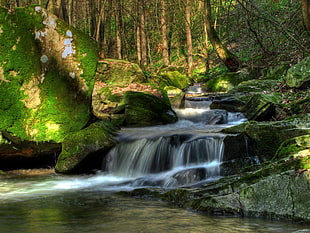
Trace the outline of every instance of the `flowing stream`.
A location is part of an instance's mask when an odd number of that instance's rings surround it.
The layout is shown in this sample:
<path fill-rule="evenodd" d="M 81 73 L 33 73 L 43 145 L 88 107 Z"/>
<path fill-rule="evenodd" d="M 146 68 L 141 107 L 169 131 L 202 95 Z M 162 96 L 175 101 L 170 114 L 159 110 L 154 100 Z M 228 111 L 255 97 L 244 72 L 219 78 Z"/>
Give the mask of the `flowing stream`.
<path fill-rule="evenodd" d="M 161 201 L 126 198 L 115 194 L 121 190 L 132 190 L 138 187 L 147 187 L 151 186 L 169 188 L 192 185 L 198 182 L 218 179 L 221 175 L 220 165 L 223 158 L 224 147 L 223 140 L 226 136 L 218 132 L 223 128 L 234 125 L 246 120 L 241 113 L 228 113 L 221 111 L 211 111 L 208 107 L 211 101 L 190 101 L 186 109 L 176 110 L 180 119 L 176 124 L 141 128 L 123 128 L 118 136 L 119 144 L 109 152 L 102 165 L 102 171 L 92 175 L 66 176 L 56 174 L 52 171 L 36 174 L 32 170 L 27 175 L 22 174 L 0 177 L 0 226 L 1 232 L 56 232 L 201 232 L 310 232 L 310 228 L 306 226 L 255 219 L 248 219 L 216 217 L 208 216 L 187 210 L 172 207 Z"/>

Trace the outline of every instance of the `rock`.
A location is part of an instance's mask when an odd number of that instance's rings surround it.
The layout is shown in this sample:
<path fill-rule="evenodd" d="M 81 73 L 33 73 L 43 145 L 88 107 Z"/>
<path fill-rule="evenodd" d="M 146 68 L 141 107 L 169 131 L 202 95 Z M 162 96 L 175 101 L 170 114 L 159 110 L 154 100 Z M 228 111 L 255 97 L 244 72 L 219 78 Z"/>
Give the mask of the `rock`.
<path fill-rule="evenodd" d="M 176 173 L 172 176 L 165 180 L 164 184 L 162 185 L 165 187 L 177 187 L 189 185 L 196 183 L 203 180 L 207 178 L 207 173 L 206 168 L 191 168 L 189 169 L 183 170 Z"/>
<path fill-rule="evenodd" d="M 113 85 L 118 86 L 122 86 L 127 85 L 133 83 L 141 83 L 146 82 L 146 78 L 142 70 L 139 66 L 139 65 L 128 61 L 122 60 L 110 59 L 106 59 L 104 60 L 100 60 L 98 63 L 96 73 L 96 81 L 98 81 L 110 84 L 113 83 Z"/>
<path fill-rule="evenodd" d="M 239 112 L 243 109 L 241 108 L 244 107 L 245 103 L 235 98 L 229 97 L 220 98 L 222 97 L 216 97 L 215 100 L 213 100 L 210 106 L 211 109 L 223 109 L 229 112 Z"/>
<path fill-rule="evenodd" d="M 306 88 L 310 86 L 310 57 L 307 57 L 297 64 L 293 66 L 287 71 L 287 76 L 286 74 L 285 80 L 288 86 L 292 88 Z"/>
<path fill-rule="evenodd" d="M 271 120 L 272 118 L 276 116 L 276 105 L 280 103 L 281 99 L 281 95 L 276 93 L 267 94 L 263 94 L 257 93 L 258 94 L 254 94 L 244 106 L 243 111 L 248 119 L 248 120 L 265 121 Z"/>
<path fill-rule="evenodd" d="M 188 76 L 187 77 L 186 72 L 183 72 L 178 69 L 174 69 L 174 67 L 168 67 L 166 68 L 161 70 L 159 73 L 158 78 L 157 76 L 158 81 L 156 81 L 161 88 L 165 88 L 166 86 L 170 86 L 175 87 L 181 89 L 181 90 L 186 88 L 190 84 L 190 80 Z"/>
<path fill-rule="evenodd" d="M 33 5 L 25 8 L 16 8 L 11 11 L 0 7 L 0 126 L 0 130 L 5 130 L 24 140 L 40 142 L 45 141 L 61 142 L 68 133 L 78 131 L 86 125 L 90 117 L 90 103 L 95 71 L 97 62 L 97 44 L 81 32 L 71 27 L 41 7 Z"/>
<path fill-rule="evenodd" d="M 252 76 L 247 73 L 245 74 L 244 72 L 238 73 L 230 72 L 232 73 L 225 73 L 214 78 L 206 82 L 203 86 L 205 89 L 211 92 L 228 92 L 238 85 L 240 83 L 243 81 L 245 81 L 253 78 Z"/>
<path fill-rule="evenodd" d="M 109 122 L 100 121 L 92 124 L 88 127 L 82 130 L 72 134 L 67 137 L 62 144 L 62 150 L 59 156 L 55 167 L 55 171 L 59 173 L 71 174 L 74 173 L 83 173 L 88 172 L 94 169 L 101 169 L 102 160 L 105 152 L 106 154 L 116 143 L 114 139 L 114 135 L 117 129 Z"/>
<path fill-rule="evenodd" d="M 260 93 L 267 94 L 271 94 L 273 89 L 278 86 L 277 81 L 275 80 L 247 80 L 249 81 L 244 81 L 240 83 L 232 89 L 226 94 L 230 97 L 231 97 L 235 98 L 241 101 L 246 102 L 251 98 L 253 94 Z"/>
<path fill-rule="evenodd" d="M 242 207 L 243 215 L 251 217 L 258 215 L 269 219 L 275 219 L 299 221 L 310 221 L 310 214 L 309 210 L 310 204 L 310 172 L 304 172 L 300 175 L 296 175 L 295 171 L 288 171 L 275 175 L 273 175 L 241 190 L 239 195 L 239 202 Z"/>
<path fill-rule="evenodd" d="M 127 126 L 145 126 L 162 124 L 173 123 L 177 122 L 177 117 L 175 113 L 171 108 L 170 103 L 153 95 L 139 92 L 128 91 L 126 92 L 122 101 L 121 102 L 124 106 L 124 112 L 125 116 L 124 125 Z"/>
<path fill-rule="evenodd" d="M 289 68 L 290 68 L 290 64 L 286 62 L 282 62 L 282 63 L 277 64 L 270 67 L 265 68 L 262 72 L 263 73 L 263 77 L 262 77 L 264 80 L 269 79 L 276 80 L 280 80 L 284 79 L 286 75 Z"/>
<path fill-rule="evenodd" d="M 309 117 L 309 113 L 305 115 L 301 115 L 298 117 L 278 122 L 246 122 L 240 125 L 228 128 L 222 130 L 223 133 L 232 134 L 238 134 L 245 135 L 251 143 L 252 156 L 258 156 L 260 162 L 267 161 L 272 159 L 276 152 L 278 148 L 282 143 L 288 139 L 300 136 L 309 134 L 309 124 L 306 119 Z"/>

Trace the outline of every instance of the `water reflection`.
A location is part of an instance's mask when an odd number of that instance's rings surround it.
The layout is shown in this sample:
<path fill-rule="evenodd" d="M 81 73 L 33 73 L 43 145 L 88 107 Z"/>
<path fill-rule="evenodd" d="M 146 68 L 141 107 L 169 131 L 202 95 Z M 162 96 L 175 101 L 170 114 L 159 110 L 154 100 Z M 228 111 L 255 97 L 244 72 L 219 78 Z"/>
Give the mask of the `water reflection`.
<path fill-rule="evenodd" d="M 288 223 L 266 221 L 258 219 L 247 219 L 216 217 L 208 216 L 187 210 L 173 207 L 164 202 L 156 200 L 144 200 L 119 196 L 95 186 L 91 187 L 70 189 L 62 189 L 51 191 L 56 187 L 45 188 L 50 184 L 47 178 L 32 178 L 28 182 L 28 192 L 37 188 L 37 192 L 29 192 L 25 197 L 19 187 L 25 192 L 27 188 L 19 185 L 23 182 L 11 184 L 12 180 L 7 180 L 8 187 L 15 187 L 15 197 L 11 192 L 11 196 L 5 200 L 0 201 L 0 226 L 1 232 L 10 232 L 37 233 L 51 232 L 55 233 L 86 232 L 118 232 L 146 232 L 144 233 L 159 232 L 229 232 L 310 232 L 310 228 L 306 226 L 287 224 Z M 58 181 L 64 181 L 63 178 Z"/>

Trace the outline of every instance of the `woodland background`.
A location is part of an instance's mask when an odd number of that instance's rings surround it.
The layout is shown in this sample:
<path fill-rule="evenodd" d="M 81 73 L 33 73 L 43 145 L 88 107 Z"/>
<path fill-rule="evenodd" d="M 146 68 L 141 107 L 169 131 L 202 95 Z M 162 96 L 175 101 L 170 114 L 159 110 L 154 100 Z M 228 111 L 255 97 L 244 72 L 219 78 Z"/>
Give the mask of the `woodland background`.
<path fill-rule="evenodd" d="M 234 71 L 244 66 L 261 67 L 270 66 L 283 62 L 295 64 L 308 55 L 310 46 L 310 0 L 304 0 L 152 0 L 40 0 L 1 0 L 1 6 L 8 8 L 21 7 L 32 4 L 38 4 L 46 8 L 71 25 L 80 29 L 98 42 L 101 59 L 110 58 L 123 59 L 136 62 L 147 72 L 153 72 L 167 65 L 186 66 L 190 75 L 194 77 L 201 73 L 210 74 L 230 70 Z"/>

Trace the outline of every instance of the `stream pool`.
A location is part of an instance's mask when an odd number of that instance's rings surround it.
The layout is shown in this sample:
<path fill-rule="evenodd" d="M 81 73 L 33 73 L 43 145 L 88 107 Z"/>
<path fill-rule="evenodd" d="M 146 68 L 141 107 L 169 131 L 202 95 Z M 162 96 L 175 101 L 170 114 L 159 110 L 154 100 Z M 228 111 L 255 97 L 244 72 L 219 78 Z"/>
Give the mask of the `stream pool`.
<path fill-rule="evenodd" d="M 91 232 L 95 233 L 104 232 L 118 233 L 155 232 L 226 232 L 310 232 L 310 226 L 293 224 L 284 222 L 245 218 L 225 217 L 210 216 L 180 208 L 174 207 L 165 202 L 154 200 L 147 200 L 121 196 L 116 194 L 119 189 L 127 190 L 131 187 L 111 185 L 121 182 L 115 178 L 102 174 L 83 176 L 63 176 L 55 174 L 50 170 L 46 171 L 42 170 L 33 175 L 34 171 L 30 171 L 31 174 L 26 174 L 1 177 L 0 184 L 0 228 L 2 233 L 19 232 L 28 233 L 50 233 Z"/>

